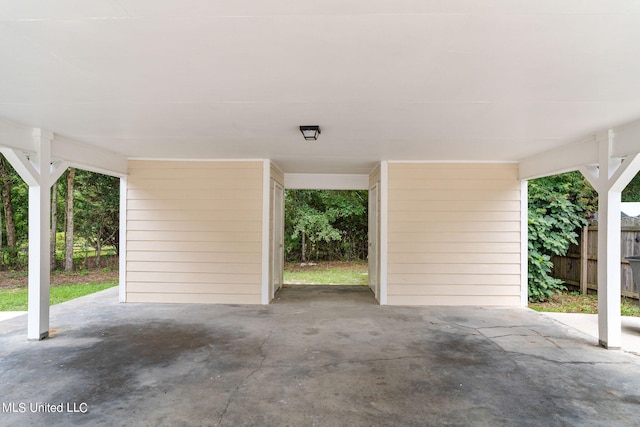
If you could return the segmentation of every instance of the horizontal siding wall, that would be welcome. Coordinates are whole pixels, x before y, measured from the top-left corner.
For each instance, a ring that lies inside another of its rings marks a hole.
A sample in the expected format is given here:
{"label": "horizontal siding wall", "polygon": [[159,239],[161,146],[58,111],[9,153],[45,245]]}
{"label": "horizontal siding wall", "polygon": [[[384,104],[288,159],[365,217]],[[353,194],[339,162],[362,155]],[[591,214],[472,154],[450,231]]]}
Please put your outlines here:
{"label": "horizontal siding wall", "polygon": [[261,303],[262,223],[262,162],[130,161],[129,168],[127,204],[127,302],[224,303],[255,304]]}
{"label": "horizontal siding wall", "polygon": [[388,303],[398,305],[485,305],[518,306],[520,302],[520,190],[517,165],[505,164],[458,164],[390,163],[388,169]]}

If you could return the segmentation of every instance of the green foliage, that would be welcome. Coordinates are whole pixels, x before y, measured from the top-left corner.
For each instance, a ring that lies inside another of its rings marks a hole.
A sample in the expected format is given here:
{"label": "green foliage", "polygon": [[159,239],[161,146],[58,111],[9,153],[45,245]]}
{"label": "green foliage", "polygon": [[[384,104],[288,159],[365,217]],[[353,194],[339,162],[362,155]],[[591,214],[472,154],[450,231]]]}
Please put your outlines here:
{"label": "green foliage", "polygon": [[[28,261],[27,257],[28,241],[28,186],[20,177],[8,161],[5,161],[11,186],[11,195],[13,211],[13,215],[16,231],[16,248],[7,247],[6,224],[5,214],[2,202],[0,199],[0,212],[2,228],[2,261],[0,265],[13,270],[25,268]],[[3,182],[0,178],[0,184]]]}
{"label": "green foliage", "polygon": [[302,260],[308,257],[312,259],[362,259],[366,257],[367,239],[367,191],[292,190],[285,190],[285,255],[288,260]]}
{"label": "green foliage", "polygon": [[595,209],[593,205],[593,191],[578,172],[537,179],[529,182],[528,244],[529,254],[529,301],[546,301],[550,296],[559,291],[565,289],[561,280],[553,278],[550,274],[553,266],[550,256],[566,254],[570,244],[577,243],[578,228],[586,224],[585,216],[590,215]]}
{"label": "green foliage", "polygon": [[[118,250],[119,224],[119,179],[113,177],[82,170],[76,170],[74,194],[75,231],[75,246],[83,245],[85,258],[90,255],[101,254],[106,246]],[[6,163],[11,182],[11,196],[16,229],[17,247],[12,249],[7,246],[6,239],[4,211],[0,202],[0,214],[2,221],[2,248],[3,266],[12,269],[26,269],[28,258],[28,187],[7,161]],[[67,184],[66,174],[58,180],[56,250],[62,257],[64,252],[64,231]]]}
{"label": "green foliage", "polygon": [[640,202],[640,174],[637,174],[622,192],[622,202]]}
{"label": "green foliage", "polygon": [[118,247],[119,215],[119,179],[114,177],[104,175],[81,170],[76,170],[76,184],[74,194],[75,219],[74,223],[77,227],[77,232],[87,245],[98,250],[107,245]]}

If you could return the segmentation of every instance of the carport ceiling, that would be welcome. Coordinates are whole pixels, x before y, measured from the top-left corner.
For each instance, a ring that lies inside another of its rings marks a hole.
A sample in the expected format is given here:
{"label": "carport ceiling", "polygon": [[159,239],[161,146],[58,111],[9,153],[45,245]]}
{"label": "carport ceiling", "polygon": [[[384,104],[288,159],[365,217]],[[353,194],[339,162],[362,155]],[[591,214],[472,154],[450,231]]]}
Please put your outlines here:
{"label": "carport ceiling", "polygon": [[[379,159],[514,161],[605,128],[640,118],[640,2],[632,0],[582,1],[532,0],[418,0],[236,0],[232,1],[186,0],[4,0],[0,1],[0,116],[105,148],[133,158],[272,158],[288,172],[367,172]],[[323,131],[317,142],[304,142],[298,125],[319,124]]]}

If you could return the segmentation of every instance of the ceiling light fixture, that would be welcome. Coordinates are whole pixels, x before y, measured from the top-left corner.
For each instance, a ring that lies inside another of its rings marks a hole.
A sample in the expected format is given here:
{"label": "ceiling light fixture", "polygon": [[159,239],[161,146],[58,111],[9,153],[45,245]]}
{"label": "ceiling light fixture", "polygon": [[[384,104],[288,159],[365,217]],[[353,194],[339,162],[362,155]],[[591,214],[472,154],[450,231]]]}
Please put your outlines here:
{"label": "ceiling light fixture", "polygon": [[321,132],[320,127],[317,125],[314,125],[310,126],[300,126],[300,130],[303,135],[305,140],[308,141],[312,141],[317,140],[318,136]]}

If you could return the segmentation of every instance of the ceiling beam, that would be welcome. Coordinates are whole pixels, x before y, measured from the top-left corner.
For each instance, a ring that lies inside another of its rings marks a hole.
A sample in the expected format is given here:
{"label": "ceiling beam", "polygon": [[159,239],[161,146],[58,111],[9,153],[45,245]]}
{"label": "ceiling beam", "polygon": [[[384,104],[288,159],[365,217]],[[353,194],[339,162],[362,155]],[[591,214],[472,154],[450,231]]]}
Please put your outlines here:
{"label": "ceiling beam", "polygon": [[640,119],[620,126],[613,128],[613,139],[614,143],[612,149],[612,156],[617,157],[623,157],[634,154],[640,151]]}
{"label": "ceiling beam", "polygon": [[520,161],[519,166],[519,173],[520,179],[527,180],[571,171],[579,169],[581,166],[597,162],[598,156],[598,145],[595,136],[558,147],[554,149],[530,156]]}
{"label": "ceiling beam", "polygon": [[[124,156],[81,142],[53,134],[51,145],[51,157],[57,165],[55,169],[69,166],[114,176],[121,177],[128,175],[128,159]],[[30,158],[39,155],[36,142],[42,133],[47,131],[36,128],[29,127],[0,117],[0,146],[6,151],[13,150],[24,153]]]}
{"label": "ceiling beam", "polygon": [[577,170],[585,171],[584,166],[598,164],[598,142],[608,140],[612,134],[612,148],[611,152],[612,158],[622,159],[640,152],[640,119],[620,126],[599,132],[587,138],[558,147],[554,149],[533,155],[521,160],[519,165],[520,171],[520,179],[526,180]]}
{"label": "ceiling beam", "polygon": [[122,177],[128,175],[128,161],[126,157],[94,146],[70,139],[60,137],[56,135],[52,142],[52,158],[62,160],[68,162],[70,166],[91,171],[113,176]]}
{"label": "ceiling beam", "polygon": [[34,137],[34,129],[19,124],[3,118],[0,118],[0,146],[10,149],[33,153],[37,152]]}

